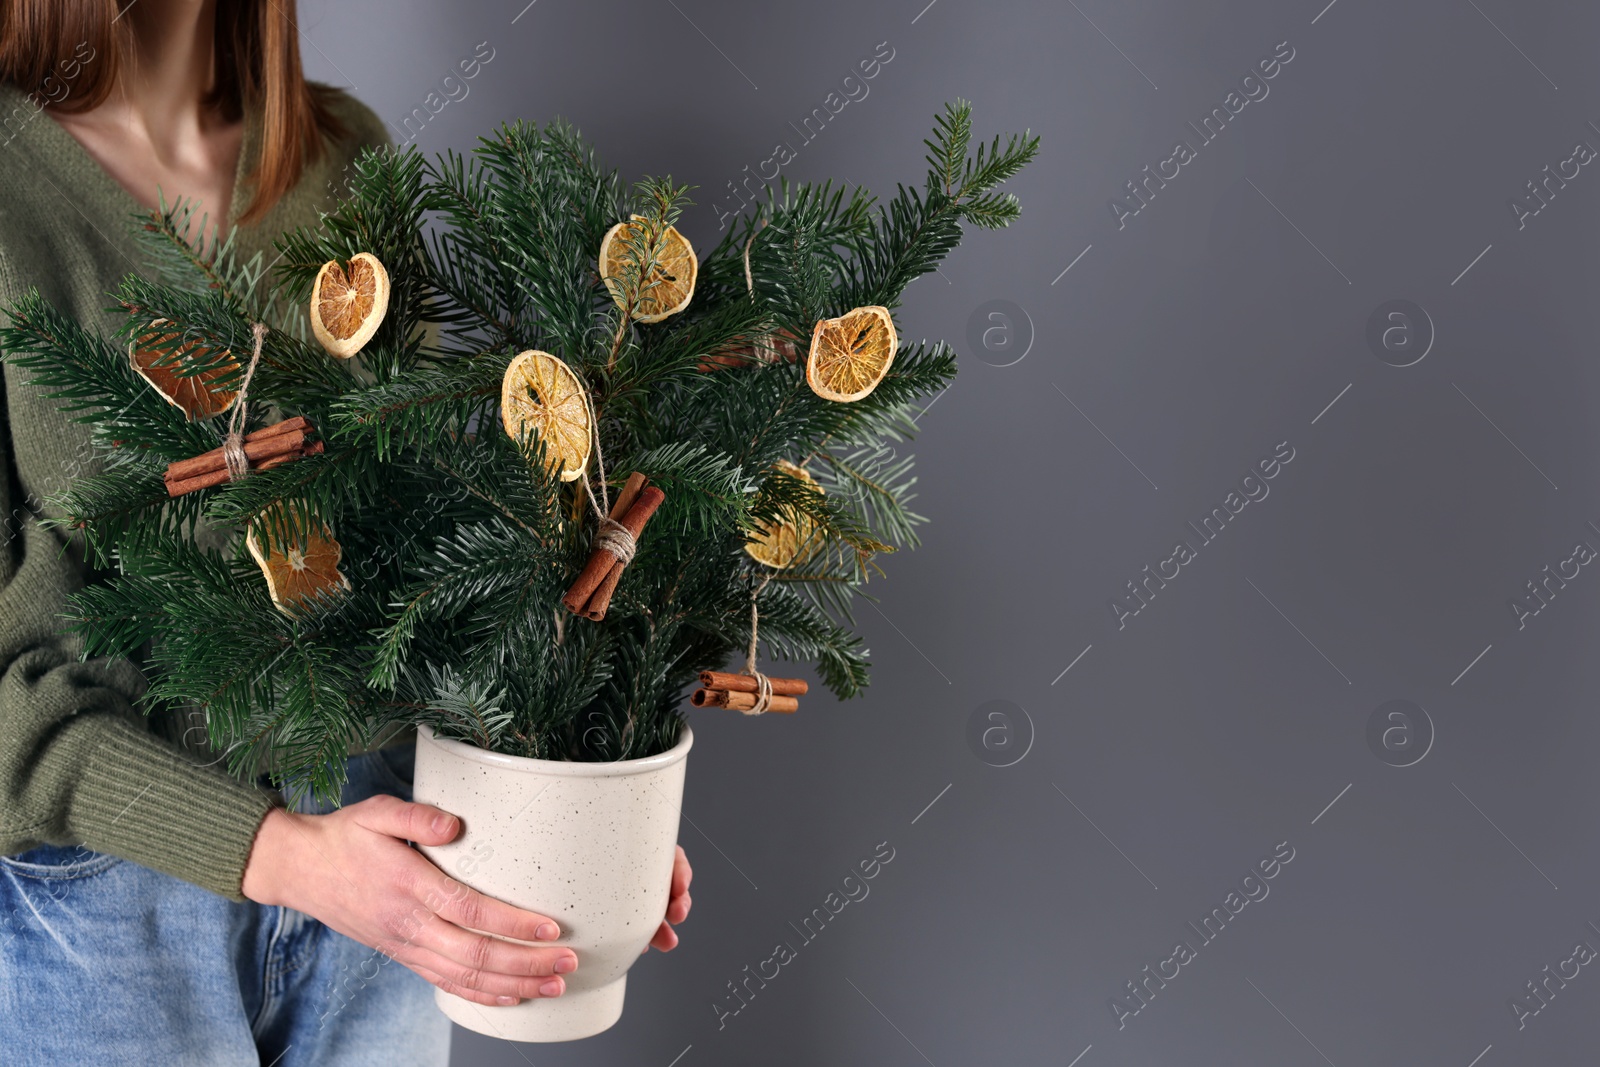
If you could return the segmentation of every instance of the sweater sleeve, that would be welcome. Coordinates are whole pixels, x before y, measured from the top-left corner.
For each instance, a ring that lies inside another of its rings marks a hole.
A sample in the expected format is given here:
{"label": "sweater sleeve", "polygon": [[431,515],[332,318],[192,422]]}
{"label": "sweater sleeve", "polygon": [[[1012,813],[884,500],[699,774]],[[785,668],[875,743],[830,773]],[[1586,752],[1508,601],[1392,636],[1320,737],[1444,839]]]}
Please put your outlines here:
{"label": "sweater sleeve", "polygon": [[[136,702],[147,686],[136,664],[123,658],[83,659],[82,640],[67,631],[67,598],[82,587],[90,572],[80,545],[41,520],[35,494],[64,485],[80,456],[69,442],[81,439],[81,429],[28,382],[28,374],[9,363],[0,369],[0,724],[0,855],[13,855],[43,843],[84,846],[142,864],[236,900],[255,833],[276,798],[216,767],[206,767],[151,731]],[[0,255],[0,297],[9,303],[19,291],[19,262]]]}
{"label": "sweater sleeve", "polygon": [[14,854],[43,842],[82,845],[129,859],[238,900],[243,871],[256,830],[274,801],[267,793],[199,764],[148,731],[133,703],[145,686],[136,665],[124,659],[80,660],[81,641],[63,630],[67,596],[82,585],[77,555],[16,499],[16,479],[8,476],[0,501],[9,520],[4,553],[0,553],[0,854]]}

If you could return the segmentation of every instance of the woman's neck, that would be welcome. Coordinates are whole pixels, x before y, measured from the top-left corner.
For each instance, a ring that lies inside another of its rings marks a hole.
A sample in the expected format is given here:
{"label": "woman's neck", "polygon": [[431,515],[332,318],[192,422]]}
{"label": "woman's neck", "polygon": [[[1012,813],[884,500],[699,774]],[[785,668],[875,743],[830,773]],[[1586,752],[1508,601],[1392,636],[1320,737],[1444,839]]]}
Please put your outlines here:
{"label": "woman's neck", "polygon": [[94,109],[78,112],[49,111],[59,124],[82,145],[91,157],[140,204],[148,208],[182,198],[198,201],[219,238],[226,231],[243,137],[243,123],[204,103],[215,81],[215,0],[134,0],[119,17],[129,19],[133,48],[110,96]]}
{"label": "woman's neck", "polygon": [[134,43],[133,62],[126,66],[112,95],[97,110],[104,120],[142,134],[163,164],[178,163],[200,133],[214,122],[201,103],[214,82],[214,48],[215,0],[136,0],[121,16],[129,21]]}

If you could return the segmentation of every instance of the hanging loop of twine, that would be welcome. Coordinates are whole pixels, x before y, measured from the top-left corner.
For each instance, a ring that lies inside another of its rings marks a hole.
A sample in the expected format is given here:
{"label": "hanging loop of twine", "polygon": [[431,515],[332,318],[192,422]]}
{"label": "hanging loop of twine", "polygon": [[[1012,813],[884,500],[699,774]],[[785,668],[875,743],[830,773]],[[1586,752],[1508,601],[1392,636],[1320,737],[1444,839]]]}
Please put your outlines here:
{"label": "hanging loop of twine", "polygon": [[[610,503],[597,415],[586,385],[583,394],[590,422],[592,447],[598,469],[600,490],[598,498],[586,464],[583,470],[583,481],[587,496],[599,522],[596,543],[597,548],[604,543],[601,539],[606,533],[608,523],[621,531],[621,537],[612,535],[620,545],[624,537],[629,547],[626,557],[621,561],[626,565],[633,557],[633,540],[631,533],[610,518]],[[612,551],[622,559],[622,552]]]}
{"label": "hanging loop of twine", "polygon": [[746,715],[758,715],[767,712],[771,705],[773,694],[771,683],[767,676],[756,669],[756,665],[759,635],[759,615],[757,599],[772,577],[770,571],[753,590],[751,596],[751,631],[745,665],[745,673],[754,677],[757,685],[757,692],[754,706],[750,709],[741,712]]}
{"label": "hanging loop of twine", "polygon": [[757,226],[753,227],[745,245],[743,256],[744,273],[748,292],[751,298],[754,300],[755,294],[751,264],[751,251],[755,238],[766,225],[769,220],[763,216]]}
{"label": "hanging loop of twine", "polygon": [[583,473],[585,492],[596,515],[598,522],[593,548],[608,550],[624,568],[631,563],[637,551],[637,542],[631,530],[610,516],[610,504],[598,420],[586,389],[584,399],[588,408],[592,430],[592,446],[598,470],[599,492],[598,497],[586,466]]}
{"label": "hanging loop of twine", "polygon": [[222,448],[225,465],[230,481],[237,481],[246,476],[250,469],[243,443],[243,431],[247,421],[247,394],[253,376],[260,360],[263,343],[268,328],[262,321],[252,325],[253,345],[252,356],[238,391]]}

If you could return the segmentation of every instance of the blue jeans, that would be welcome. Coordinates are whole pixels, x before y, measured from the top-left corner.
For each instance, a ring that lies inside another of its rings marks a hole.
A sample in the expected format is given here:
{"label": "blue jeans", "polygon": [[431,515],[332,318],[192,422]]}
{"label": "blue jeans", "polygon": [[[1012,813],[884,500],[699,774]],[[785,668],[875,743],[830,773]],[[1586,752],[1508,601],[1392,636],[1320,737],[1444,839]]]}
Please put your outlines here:
{"label": "blue jeans", "polygon": [[[431,986],[403,966],[291,909],[233,902],[169,876],[109,855],[78,848],[42,846],[13,857],[0,857],[0,1062],[18,1067],[70,1064],[160,1065],[164,1067],[349,1067],[448,1064],[450,1027],[433,1003]],[[382,792],[409,798],[413,750],[408,746],[352,757],[343,800],[348,804]]]}

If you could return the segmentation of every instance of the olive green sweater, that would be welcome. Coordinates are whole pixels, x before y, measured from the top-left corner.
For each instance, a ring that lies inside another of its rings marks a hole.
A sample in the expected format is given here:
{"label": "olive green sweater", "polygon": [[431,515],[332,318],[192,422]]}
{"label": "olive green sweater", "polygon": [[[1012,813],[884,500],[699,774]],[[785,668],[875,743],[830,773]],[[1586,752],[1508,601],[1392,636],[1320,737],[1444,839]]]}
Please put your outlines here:
{"label": "olive green sweater", "polygon": [[[94,578],[79,546],[39,522],[50,514],[44,503],[76,477],[100,470],[86,431],[27,383],[28,373],[6,363],[3,380],[5,478],[0,490],[5,536],[0,548],[0,856],[18,853],[40,843],[80,844],[137,862],[238,900],[243,871],[258,824],[274,802],[272,795],[228,775],[205,753],[205,727],[147,718],[133,705],[146,686],[138,668],[127,660],[81,660],[81,642],[63,632],[67,596]],[[142,207],[64,129],[13,86],[0,86],[0,304],[9,305],[31,287],[64,312],[108,333],[118,325],[108,306],[122,276],[147,267],[133,239],[130,216]],[[307,168],[299,183],[259,224],[236,228],[235,242],[246,259],[260,248],[273,260],[272,239],[284,231],[315,222],[341,195],[350,165],[362,147],[390,142],[383,125],[367,107],[340,92],[333,106],[349,133]],[[244,178],[253,164],[261,133],[259,114],[247,115],[229,226],[250,199]]]}

